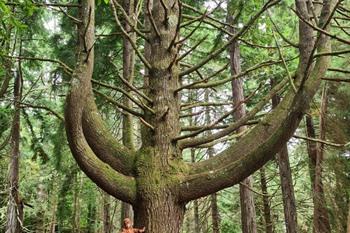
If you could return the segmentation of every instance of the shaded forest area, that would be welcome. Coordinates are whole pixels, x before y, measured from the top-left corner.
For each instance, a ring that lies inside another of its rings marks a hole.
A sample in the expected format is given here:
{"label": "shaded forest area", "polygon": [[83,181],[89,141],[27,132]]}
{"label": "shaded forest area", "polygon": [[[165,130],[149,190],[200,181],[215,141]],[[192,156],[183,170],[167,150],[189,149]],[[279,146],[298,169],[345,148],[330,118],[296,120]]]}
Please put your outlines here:
{"label": "shaded forest area", "polygon": [[134,226],[148,233],[233,233],[237,232],[250,233],[350,233],[350,18],[350,0],[340,0],[98,0],[58,1],[0,0],[0,232],[12,233],[29,232],[67,232],[110,233],[120,232],[125,218],[133,219]]}

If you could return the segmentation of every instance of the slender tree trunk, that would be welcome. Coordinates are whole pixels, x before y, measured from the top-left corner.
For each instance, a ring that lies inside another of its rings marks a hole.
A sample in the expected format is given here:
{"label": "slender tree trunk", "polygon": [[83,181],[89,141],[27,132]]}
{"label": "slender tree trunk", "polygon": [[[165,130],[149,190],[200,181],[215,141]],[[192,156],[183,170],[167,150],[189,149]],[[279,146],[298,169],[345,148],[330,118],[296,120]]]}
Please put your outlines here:
{"label": "slender tree trunk", "polygon": [[15,73],[14,94],[14,114],[12,128],[12,134],[10,143],[11,147],[11,155],[10,162],[8,180],[9,178],[9,197],[7,211],[6,233],[17,233],[22,232],[23,214],[23,203],[19,194],[19,173],[20,151],[20,105],[22,90],[22,77],[21,62],[19,59],[18,66],[19,66],[17,75]]}
{"label": "slender tree trunk", "polygon": [[[292,172],[290,166],[288,150],[287,144],[284,144],[280,152],[276,154],[276,159],[279,170],[280,177],[281,183],[282,195],[284,211],[285,223],[287,233],[298,233],[297,226],[298,228],[297,219],[297,214],[295,197],[294,192],[294,188],[292,176]],[[275,108],[279,104],[280,100],[279,96],[275,95],[272,99],[272,107]],[[271,78],[271,88],[275,85],[273,80]]]}
{"label": "slender tree trunk", "polygon": [[[133,83],[134,78],[135,58],[135,52],[128,38],[124,37],[123,40],[123,78],[129,82],[129,83]],[[131,114],[124,111],[123,114],[123,128],[122,132],[123,138],[123,145],[127,147],[132,150],[135,150],[135,145],[133,120]],[[121,206],[121,227],[124,219],[127,218],[133,220],[133,212],[132,207],[130,204],[123,202]],[[134,0],[123,0],[123,6],[125,11],[132,20],[135,20],[135,4]],[[136,34],[130,29],[133,27],[126,22],[124,22],[124,27],[127,32],[129,32],[129,35],[132,41],[136,42]],[[128,108],[132,108],[132,103],[128,98],[124,96],[123,100],[123,104]],[[126,91],[129,88],[125,87]],[[134,23],[135,21],[131,22]]]}
{"label": "slender tree trunk", "polygon": [[[312,186],[313,194],[314,209],[313,222],[314,228],[313,233],[327,233],[331,232],[330,224],[329,219],[323,187],[322,178],[322,167],[324,152],[324,148],[323,144],[318,144],[308,140],[307,145],[309,157],[309,167]],[[320,125],[319,131],[320,133],[319,138],[324,141],[325,137],[325,119],[327,107],[327,92],[326,87],[323,89],[321,102]],[[306,119],[307,133],[308,137],[316,138],[315,128],[311,117],[307,115]]]}
{"label": "slender tree trunk", "polygon": [[[211,209],[212,228],[212,232],[215,233],[219,233],[220,231],[220,217],[217,202],[217,193],[215,193],[210,195]],[[209,125],[211,122],[210,110],[209,107],[206,107],[205,110],[205,117],[206,125]],[[215,153],[213,147],[209,147],[208,150],[208,156],[209,158],[213,157]],[[205,94],[205,99],[204,101],[208,103],[209,102],[209,89],[206,89]],[[210,135],[211,135],[211,131],[208,131],[207,134]]]}
{"label": "slender tree trunk", "polygon": [[[324,157],[324,144],[317,143],[317,153],[315,170],[314,187],[314,229],[315,233],[326,233],[331,232],[327,208],[326,207],[326,203],[323,186],[322,177],[323,176],[322,172],[323,168],[322,169]],[[322,92],[321,108],[320,113],[319,133],[320,133],[319,137],[321,140],[325,140],[325,128],[327,105],[327,87],[325,86]]]}
{"label": "slender tree trunk", "polygon": [[78,171],[75,176],[75,181],[73,199],[73,218],[72,227],[74,232],[79,233],[80,231],[80,199],[81,185],[81,181],[80,176]]}
{"label": "slender tree trunk", "polygon": [[55,185],[52,190],[54,194],[50,196],[52,199],[50,207],[49,222],[47,225],[48,229],[47,227],[47,231],[45,227],[44,226],[45,232],[51,233],[55,233],[56,225],[57,225],[56,222],[57,204],[58,200],[58,189]]}
{"label": "slender tree trunk", "polygon": [[[242,224],[242,233],[257,233],[256,220],[256,213],[254,203],[254,197],[251,188],[253,185],[253,178],[254,177],[250,176],[241,182],[240,187],[241,218]],[[229,46],[230,66],[231,74],[234,75],[241,73],[240,56],[240,52],[239,45],[237,41],[236,41]],[[241,78],[237,79],[234,79],[231,84],[232,86],[232,90],[233,102],[234,106],[240,104],[240,102],[244,100],[243,82]],[[239,108],[233,113],[235,120],[239,119],[245,116],[246,112],[244,104],[241,104]],[[233,13],[229,9],[227,18],[227,22],[233,25]],[[241,132],[246,130],[246,126],[242,126],[236,131]],[[230,26],[230,31],[234,33],[234,31]]]}
{"label": "slender tree trunk", "polygon": [[265,224],[265,232],[268,233],[272,233],[274,232],[272,218],[271,214],[271,210],[270,203],[268,195],[267,183],[265,169],[264,167],[260,169],[260,178],[261,188],[263,195],[262,197],[263,201],[263,209]]}
{"label": "slender tree trunk", "polygon": [[288,149],[286,143],[280,152],[276,154],[276,159],[278,164],[280,176],[282,193],[284,212],[286,231],[288,233],[298,233],[297,226],[298,228],[297,221],[296,203],[295,200],[293,182],[292,178],[291,171],[288,154]]}
{"label": "slender tree trunk", "polygon": [[347,220],[347,233],[350,233],[350,201],[349,203],[348,217]]}
{"label": "slender tree trunk", "polygon": [[110,196],[106,193],[103,191],[102,197],[103,201],[103,233],[110,233],[111,227],[110,207]]}
{"label": "slender tree trunk", "polygon": [[[200,226],[199,209],[199,205],[198,200],[194,200],[193,203],[194,207],[193,209],[194,213],[193,211],[194,217],[194,233],[200,233]],[[192,148],[191,151],[191,159],[194,164],[195,161],[195,149]]]}
{"label": "slender tree trunk", "polygon": [[[199,208],[199,204],[198,200],[194,200],[193,202],[194,208],[193,206],[194,222],[194,233],[200,233],[201,229],[200,223]],[[195,161],[195,149],[192,148],[191,151],[191,159],[194,164]]]}
{"label": "slender tree trunk", "polygon": [[88,233],[95,233],[96,231],[96,205],[95,201],[97,200],[93,199],[95,200],[89,201],[88,206],[87,223],[88,221],[87,232]]}

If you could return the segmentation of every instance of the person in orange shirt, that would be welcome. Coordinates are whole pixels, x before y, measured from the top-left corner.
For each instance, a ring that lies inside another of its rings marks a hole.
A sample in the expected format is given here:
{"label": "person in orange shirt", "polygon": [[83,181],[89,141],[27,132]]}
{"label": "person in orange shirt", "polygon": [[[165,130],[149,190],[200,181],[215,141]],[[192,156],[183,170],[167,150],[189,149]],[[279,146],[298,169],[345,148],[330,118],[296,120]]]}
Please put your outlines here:
{"label": "person in orange shirt", "polygon": [[145,232],[145,227],[141,228],[143,229],[133,228],[132,222],[129,218],[125,218],[123,221],[123,227],[121,233],[141,233]]}

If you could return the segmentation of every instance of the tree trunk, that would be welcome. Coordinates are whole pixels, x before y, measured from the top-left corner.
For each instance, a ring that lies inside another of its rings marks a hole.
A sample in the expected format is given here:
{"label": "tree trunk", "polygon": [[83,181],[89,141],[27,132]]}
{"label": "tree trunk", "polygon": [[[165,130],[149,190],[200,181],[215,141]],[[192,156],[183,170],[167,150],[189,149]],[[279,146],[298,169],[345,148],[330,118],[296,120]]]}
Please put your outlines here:
{"label": "tree trunk", "polygon": [[103,207],[103,232],[106,233],[110,233],[111,227],[110,207],[110,196],[106,193],[102,191]]}
{"label": "tree trunk", "polygon": [[91,201],[89,201],[88,206],[87,223],[88,224],[87,229],[87,233],[95,233],[96,231],[96,201],[95,199]]}
{"label": "tree trunk", "polygon": [[[316,147],[317,154],[315,167],[314,188],[314,231],[317,233],[327,233],[331,232],[328,214],[323,186],[322,177],[323,176],[322,172],[323,168],[322,169],[324,157],[324,144],[320,143],[317,143]],[[325,84],[322,94],[319,125],[319,140],[325,140],[325,128],[327,105],[327,88]]]}
{"label": "tree trunk", "polygon": [[[283,202],[284,217],[286,228],[286,233],[297,233],[298,231],[297,212],[294,193],[294,188],[292,175],[292,171],[290,167],[288,151],[287,142],[282,148],[276,155],[276,159],[280,176]],[[279,96],[275,95],[272,99],[272,108],[276,108],[280,101]],[[274,80],[271,80],[271,86],[274,87]]]}
{"label": "tree trunk", "polygon": [[[199,211],[199,207],[198,200],[194,200],[193,202],[193,206],[194,222],[194,233],[200,233],[200,222]],[[195,161],[195,149],[192,148],[191,151],[191,158],[193,164]]]}
{"label": "tree trunk", "polygon": [[[313,221],[314,228],[313,231],[315,233],[327,233],[331,232],[331,229],[329,219],[323,187],[322,176],[322,171],[324,151],[324,145],[320,143],[318,144],[308,140],[307,145],[309,157],[309,166],[313,195],[314,208]],[[325,138],[325,120],[327,108],[327,90],[325,86],[322,93],[322,96],[320,114],[319,139],[324,140]],[[316,138],[315,128],[311,117],[307,115],[306,120],[307,132],[307,136],[312,138]]]}
{"label": "tree trunk", "polygon": [[[135,52],[132,47],[131,42],[124,35],[123,40],[123,78],[132,84],[134,79],[135,57]],[[123,115],[123,122],[122,137],[123,145],[132,150],[135,150],[135,145],[133,122],[132,115],[124,110]],[[123,0],[123,8],[130,18],[135,27],[135,21],[136,17],[135,12],[135,4],[134,0]],[[132,206],[128,203],[122,202],[121,209],[121,226],[123,226],[123,220],[126,218],[133,220],[133,213]],[[124,24],[124,28],[128,33],[131,40],[136,44],[136,34],[131,29],[132,27],[125,20]],[[130,100],[125,95],[123,98],[123,103],[127,108],[132,108],[132,104]],[[124,87],[127,92],[130,93],[130,90],[128,90],[128,87]]]}
{"label": "tree trunk", "polygon": [[134,216],[136,227],[141,228],[145,225],[147,232],[156,233],[162,232],[173,233],[179,233],[182,226],[185,209],[185,205],[178,203],[176,199],[171,192],[162,192],[156,193],[152,191],[142,196],[140,201],[138,205],[134,206]]}
{"label": "tree trunk", "polygon": [[283,199],[284,215],[285,219],[286,231],[288,233],[298,233],[297,226],[298,228],[297,221],[296,203],[295,200],[293,182],[292,178],[290,165],[288,155],[288,149],[286,143],[280,152],[276,154],[276,159],[278,164],[280,176],[282,193]]}
{"label": "tree trunk", "polygon": [[[242,183],[239,185],[240,191],[241,214],[242,228],[242,233],[257,233],[256,220],[256,213],[254,203],[254,198],[253,193],[251,189],[253,185],[253,178],[254,177],[250,176],[240,182]],[[246,112],[244,104],[240,104],[244,100],[243,81],[240,77],[239,79],[235,79],[231,82],[232,88],[233,104],[235,108],[237,104],[240,105],[237,109],[233,114],[235,121],[245,116]],[[235,41],[228,47],[229,51],[231,76],[241,73],[240,55],[240,51],[238,41]],[[234,12],[231,12],[228,8],[227,22],[234,25],[233,18]],[[246,126],[242,126],[236,131],[241,132],[246,130]],[[233,27],[230,27],[230,32],[234,33]]]}
{"label": "tree trunk", "polygon": [[[287,143],[283,145],[283,146],[280,152],[276,154],[276,160],[278,165],[281,184],[283,204],[285,221],[286,231],[288,233],[297,233],[298,231],[296,203],[295,199],[293,181],[292,176],[292,172],[290,166],[288,151]],[[275,95],[272,99],[272,107],[275,108],[279,104],[280,100],[279,96]],[[271,86],[274,87],[274,80],[271,80]]]}
{"label": "tree trunk", "polygon": [[[194,224],[194,233],[200,233],[201,228],[200,225],[199,209],[199,205],[198,200],[194,200],[193,202],[193,206]],[[192,147],[190,151],[191,155],[191,163],[195,163],[196,161],[196,150],[193,148]],[[189,120],[189,124],[190,126],[195,125],[196,121],[196,118],[193,119],[192,115]],[[188,94],[190,95],[189,102],[191,102],[193,98],[192,99],[193,93]],[[189,112],[191,115],[193,112],[192,107]]]}
{"label": "tree trunk", "polygon": [[263,209],[265,224],[265,232],[268,233],[272,233],[274,232],[273,228],[273,224],[272,220],[270,203],[268,195],[267,183],[266,178],[265,169],[264,167],[260,169],[260,180],[261,188],[263,196],[262,195],[263,203]]}
{"label": "tree trunk", "polygon": [[348,217],[347,220],[347,233],[350,233],[350,201],[349,203]]}
{"label": "tree trunk", "polygon": [[[210,195],[211,209],[212,228],[212,232],[215,233],[219,233],[220,231],[220,217],[217,202],[217,195],[218,194],[214,193]],[[206,125],[209,125],[211,122],[210,110],[208,106],[206,107],[205,108],[205,121]],[[209,147],[207,151],[209,159],[210,157],[211,159],[214,155],[215,154],[214,149],[213,147]],[[207,103],[211,102],[210,101],[209,94],[209,89],[207,89],[206,88],[204,101]],[[211,131],[209,131],[208,130],[207,135],[211,135]]]}
{"label": "tree trunk", "polygon": [[11,134],[12,134],[10,143],[11,147],[11,155],[10,162],[8,180],[9,178],[9,197],[7,211],[6,233],[17,233],[22,232],[23,214],[23,203],[19,194],[19,173],[20,151],[20,105],[22,90],[22,75],[21,62],[19,59],[18,66],[19,66],[17,75],[15,73],[14,94],[14,114]]}
{"label": "tree trunk", "polygon": [[81,181],[80,176],[79,172],[75,174],[74,181],[75,181],[74,183],[73,202],[73,218],[72,227],[74,232],[79,233],[80,231],[80,196],[82,180]]}

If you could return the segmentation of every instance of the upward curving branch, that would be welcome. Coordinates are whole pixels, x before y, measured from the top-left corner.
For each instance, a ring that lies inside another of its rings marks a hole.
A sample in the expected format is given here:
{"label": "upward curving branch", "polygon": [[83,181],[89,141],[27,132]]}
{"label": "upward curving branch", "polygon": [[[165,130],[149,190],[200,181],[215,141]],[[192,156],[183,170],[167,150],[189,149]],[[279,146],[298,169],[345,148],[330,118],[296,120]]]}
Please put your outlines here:
{"label": "upward curving branch", "polygon": [[[309,104],[317,90],[319,86],[321,79],[325,74],[329,65],[330,61],[329,57],[317,57],[315,66],[310,70],[309,77],[303,86],[299,87],[296,94],[292,89],[288,92],[281,103],[264,119],[254,128],[237,142],[216,156],[205,161],[190,165],[189,172],[180,185],[180,197],[182,201],[189,201],[209,194],[230,186],[236,184],[257,170],[277,153],[288,139],[292,136]],[[308,56],[313,56],[311,54],[304,53],[300,61],[296,83],[299,84],[304,78],[306,68],[302,63],[308,60]],[[318,52],[330,52],[329,38],[324,36],[317,46]],[[324,6],[322,10],[322,17],[327,18],[331,13],[330,9],[335,1],[329,1]],[[299,31],[300,34],[311,32],[302,27]],[[301,35],[300,39],[308,38],[308,35]],[[306,45],[305,41],[300,41],[302,45]],[[302,48],[308,51],[312,50],[309,48]],[[308,45],[312,47],[313,43]]]}
{"label": "upward curving branch", "polygon": [[118,172],[97,157],[89,145],[84,134],[82,123],[84,109],[87,103],[91,89],[91,80],[93,71],[94,53],[94,15],[95,9],[94,4],[94,0],[81,1],[82,6],[79,10],[79,16],[82,21],[78,28],[79,37],[79,41],[77,49],[78,53],[77,58],[77,64],[73,72],[72,78],[71,89],[66,101],[65,118],[67,136],[70,148],[75,159],[82,170],[97,184],[104,190],[111,195],[126,202],[134,203],[136,199],[136,183],[134,178],[130,176],[126,176]]}

